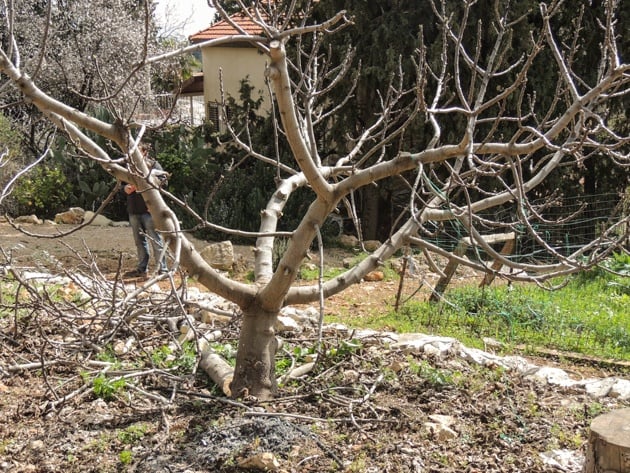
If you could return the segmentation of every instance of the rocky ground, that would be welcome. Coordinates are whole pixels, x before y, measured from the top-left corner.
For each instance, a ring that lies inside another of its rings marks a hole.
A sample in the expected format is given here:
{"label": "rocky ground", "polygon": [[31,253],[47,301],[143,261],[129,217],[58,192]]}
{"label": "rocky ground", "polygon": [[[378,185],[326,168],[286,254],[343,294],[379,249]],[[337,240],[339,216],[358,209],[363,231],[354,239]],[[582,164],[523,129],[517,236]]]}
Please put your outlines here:
{"label": "rocky ground", "polygon": [[[438,340],[430,348],[413,349],[384,334],[369,335],[335,326],[326,327],[321,347],[315,350],[316,329],[304,323],[301,331],[287,331],[277,368],[280,373],[309,362],[318,353],[317,365],[301,378],[283,379],[278,399],[264,403],[249,398],[236,402],[224,397],[197,365],[194,343],[178,348],[180,318],[172,316],[176,311],[170,285],[155,286],[144,296],[136,296],[137,281],[122,281],[116,291],[137,301],[135,307],[152,309],[134,312],[117,299],[100,306],[94,300],[113,293],[112,282],[122,270],[133,269],[134,251],[129,228],[88,227],[60,240],[31,238],[0,222],[0,267],[12,265],[32,272],[72,267],[63,280],[47,280],[47,291],[38,290],[32,279],[17,287],[5,277],[1,283],[31,303],[18,315],[5,291],[0,310],[0,471],[31,472],[233,472],[251,469],[291,472],[580,472],[590,419],[603,412],[630,405],[609,389],[603,395],[587,388],[582,378],[628,379],[627,372],[563,364],[564,373],[573,381],[557,383],[531,375],[531,369],[507,369],[500,361],[479,364],[455,345]],[[389,282],[366,282],[327,302],[326,311],[333,314],[340,305],[358,311],[386,310],[393,302],[397,285]],[[216,347],[228,358],[236,340],[239,321],[229,304],[217,304],[224,317],[191,321],[196,331],[214,334]],[[32,225],[24,228],[33,233],[56,233],[60,227]],[[184,287],[178,278],[175,289],[212,300],[212,296]],[[251,255],[248,247],[236,247],[246,266]],[[83,287],[80,276],[90,271],[95,284]],[[552,361],[527,359],[523,363],[539,365]],[[330,254],[330,261],[341,261],[343,254]],[[301,307],[297,314],[314,314]]]}

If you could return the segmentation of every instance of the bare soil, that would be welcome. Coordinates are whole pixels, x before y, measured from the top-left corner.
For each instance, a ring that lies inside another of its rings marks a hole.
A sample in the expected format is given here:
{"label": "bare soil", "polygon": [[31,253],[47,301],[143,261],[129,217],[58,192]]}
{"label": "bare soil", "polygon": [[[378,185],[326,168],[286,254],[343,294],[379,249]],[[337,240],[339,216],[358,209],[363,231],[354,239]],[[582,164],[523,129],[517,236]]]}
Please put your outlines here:
{"label": "bare soil", "polygon": [[[423,355],[410,355],[381,346],[354,346],[348,337],[333,332],[325,334],[322,360],[311,374],[283,385],[276,401],[263,403],[251,398],[235,402],[223,397],[202,372],[196,372],[181,352],[162,357],[159,349],[174,340],[168,325],[140,317],[130,320],[113,332],[108,347],[134,340],[133,348],[118,357],[117,364],[106,367],[105,349],[89,345],[105,329],[55,312],[40,313],[34,305],[30,314],[15,316],[8,301],[0,301],[0,472],[247,472],[240,462],[264,452],[273,454],[281,472],[535,472],[580,471],[579,465],[551,466],[542,462],[540,453],[563,450],[583,455],[590,419],[602,412],[630,405],[614,399],[593,400],[581,392],[543,385],[502,370],[475,367],[454,356],[438,359]],[[36,271],[75,267],[78,272],[95,263],[107,280],[135,266],[135,253],[130,228],[86,227],[59,240],[29,237],[5,223],[0,223],[0,268],[11,265]],[[360,284],[326,302],[327,312],[352,310],[358,314],[390,309],[398,284],[386,281]],[[283,349],[297,359],[299,351],[313,347],[313,334],[289,336]],[[439,434],[428,425],[432,415],[452,415],[454,436]],[[113,380],[128,375],[127,385],[109,392],[95,389],[95,378]],[[222,342],[230,343],[238,336],[238,317],[222,328]],[[24,225],[27,232],[51,234],[70,226]],[[599,369],[564,364],[576,376],[597,376]],[[251,248],[235,247],[244,274],[251,259]],[[89,307],[78,307],[66,287],[59,294],[68,296],[64,306],[88,314]],[[326,253],[327,264],[340,265],[345,253],[337,251]],[[602,369],[601,376],[612,374]]]}

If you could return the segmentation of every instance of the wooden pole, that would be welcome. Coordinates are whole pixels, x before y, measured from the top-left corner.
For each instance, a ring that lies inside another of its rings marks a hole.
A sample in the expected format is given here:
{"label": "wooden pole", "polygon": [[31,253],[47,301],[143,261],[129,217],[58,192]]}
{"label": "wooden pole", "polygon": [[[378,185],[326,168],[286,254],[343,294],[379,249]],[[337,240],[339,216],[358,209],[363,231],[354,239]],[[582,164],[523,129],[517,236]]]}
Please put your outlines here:
{"label": "wooden pole", "polygon": [[[493,281],[495,277],[496,272],[500,270],[503,265],[499,260],[496,260],[491,267],[492,273],[486,273],[480,287],[489,286]],[[504,245],[500,252],[501,255],[505,256],[509,255],[513,252],[515,245],[515,238],[511,238],[506,240]]]}
{"label": "wooden pole", "polygon": [[[459,262],[453,258],[448,261],[447,265],[443,271],[444,276],[439,279],[429,299],[432,302],[436,302],[440,300],[444,292],[456,270]],[[461,239],[453,252],[455,256],[461,257],[465,254],[470,242],[470,241],[467,237]]]}
{"label": "wooden pole", "polygon": [[[445,274],[438,281],[429,299],[432,303],[440,300],[444,292],[456,270],[459,264],[454,258],[450,258],[443,272]],[[507,233],[486,235],[482,237],[487,244],[494,244],[502,242],[506,242],[501,251],[502,256],[510,254],[513,250],[515,242],[515,234],[511,232]],[[460,257],[464,256],[467,250],[473,243],[470,237],[464,237],[459,241],[457,246],[453,252],[453,255]],[[485,277],[482,286],[490,284],[495,276]],[[498,271],[503,265],[499,262],[495,262],[491,269]]]}
{"label": "wooden pole", "polygon": [[630,473],[630,408],[626,408],[612,411],[597,417],[591,422],[589,441],[583,473]]}

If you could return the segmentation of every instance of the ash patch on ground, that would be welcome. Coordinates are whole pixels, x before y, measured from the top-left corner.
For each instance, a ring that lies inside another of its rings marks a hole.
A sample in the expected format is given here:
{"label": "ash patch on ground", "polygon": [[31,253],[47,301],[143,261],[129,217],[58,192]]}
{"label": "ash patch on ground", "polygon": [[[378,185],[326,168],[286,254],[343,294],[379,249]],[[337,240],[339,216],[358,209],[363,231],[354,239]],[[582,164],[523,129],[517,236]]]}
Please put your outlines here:
{"label": "ash patch on ground", "polygon": [[273,417],[262,417],[260,418],[238,418],[228,419],[226,423],[221,423],[212,427],[202,438],[202,445],[198,450],[198,461],[208,467],[217,468],[236,459],[242,458],[265,452],[270,452],[285,458],[295,445],[303,443],[314,438],[312,433],[306,432],[300,427],[288,421]]}

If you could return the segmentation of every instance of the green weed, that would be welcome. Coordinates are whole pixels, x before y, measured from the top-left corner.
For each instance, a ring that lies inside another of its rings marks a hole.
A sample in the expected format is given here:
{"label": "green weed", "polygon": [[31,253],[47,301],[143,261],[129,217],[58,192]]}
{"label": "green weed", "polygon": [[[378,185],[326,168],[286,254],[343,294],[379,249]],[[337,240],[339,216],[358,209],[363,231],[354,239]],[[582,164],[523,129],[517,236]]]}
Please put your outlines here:
{"label": "green weed", "polygon": [[157,348],[152,352],[150,357],[153,365],[159,368],[169,368],[172,364],[174,360],[173,351],[168,345],[164,345]]}
{"label": "green weed", "polygon": [[127,384],[125,379],[112,380],[108,378],[103,374],[101,374],[92,381],[93,385],[92,389],[95,395],[100,398],[107,401],[115,398],[116,394],[123,390]]}
{"label": "green weed", "polygon": [[236,360],[236,351],[237,353],[236,347],[228,343],[224,344],[220,343],[212,343],[211,346],[212,350],[225,359],[227,363],[231,365],[231,366],[235,366]]}
{"label": "green weed", "polygon": [[96,354],[96,359],[103,362],[112,363],[115,369],[121,368],[121,363],[113,349],[111,344],[107,344],[99,353]]}
{"label": "green weed", "polygon": [[122,450],[119,454],[119,461],[124,465],[128,465],[132,462],[133,456],[133,455],[132,451],[128,450],[124,449],[126,450]]}
{"label": "green weed", "polygon": [[182,351],[175,353],[173,349],[167,345],[164,345],[155,349],[151,354],[151,362],[155,367],[165,369],[174,369],[180,373],[187,373],[191,372],[196,362],[196,347],[194,342],[189,341],[182,344]]}
{"label": "green weed", "polygon": [[140,424],[138,425],[131,425],[122,431],[118,432],[117,436],[118,440],[124,444],[128,445],[133,444],[142,439],[146,433],[147,429],[147,425]]}
{"label": "green weed", "polygon": [[450,385],[455,385],[459,376],[447,370],[436,368],[434,367],[424,360],[418,363],[411,357],[408,357],[407,360],[409,364],[409,368],[412,373],[417,375],[425,380],[429,384],[434,387],[442,387]]}

